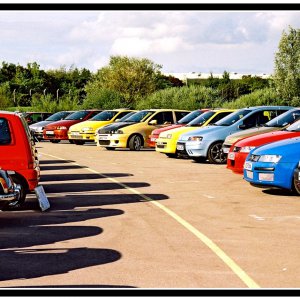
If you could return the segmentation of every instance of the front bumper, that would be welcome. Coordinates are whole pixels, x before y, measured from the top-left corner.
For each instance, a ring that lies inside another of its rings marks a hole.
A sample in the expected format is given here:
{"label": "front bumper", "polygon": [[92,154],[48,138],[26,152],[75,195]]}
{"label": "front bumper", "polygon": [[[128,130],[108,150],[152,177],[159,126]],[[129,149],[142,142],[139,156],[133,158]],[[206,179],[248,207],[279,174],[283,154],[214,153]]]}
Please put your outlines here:
{"label": "front bumper", "polygon": [[158,138],[156,141],[156,146],[155,150],[159,152],[166,153],[170,153],[172,154],[177,152],[176,147],[177,143],[173,141],[170,139],[162,138]]}
{"label": "front bumper", "polygon": [[250,183],[255,186],[264,187],[277,187],[292,190],[292,183],[294,172],[296,165],[295,163],[282,163],[254,162],[246,161],[245,166],[243,171],[244,179]]}
{"label": "front bumper", "polygon": [[249,153],[233,152],[229,152],[227,156],[227,168],[234,172],[234,173],[243,174],[243,167],[247,157]]}
{"label": "front bumper", "polygon": [[48,140],[68,140],[68,137],[67,130],[44,130],[43,133],[43,139]]}
{"label": "front bumper", "polygon": [[68,139],[73,140],[78,140],[89,141],[94,142],[95,140],[95,132],[77,132],[69,131],[68,134]]}
{"label": "front bumper", "polygon": [[185,147],[187,154],[191,157],[207,157],[207,142],[203,141],[186,141],[185,146]]}
{"label": "front bumper", "polygon": [[97,138],[97,145],[98,145],[102,147],[124,148],[127,148],[127,141],[129,137],[129,134],[98,134]]}

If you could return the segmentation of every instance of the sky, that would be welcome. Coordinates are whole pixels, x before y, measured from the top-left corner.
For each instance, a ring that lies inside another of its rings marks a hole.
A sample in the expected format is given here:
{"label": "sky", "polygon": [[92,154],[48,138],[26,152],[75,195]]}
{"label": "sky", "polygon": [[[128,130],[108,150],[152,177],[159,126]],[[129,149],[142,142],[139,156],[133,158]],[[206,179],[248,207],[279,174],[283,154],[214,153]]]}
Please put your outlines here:
{"label": "sky", "polygon": [[210,11],[198,10],[180,10],[145,10],[131,11],[118,9],[118,4],[111,10],[91,10],[73,11],[66,8],[60,11],[56,5],[53,10],[22,11],[18,9],[18,4],[11,10],[2,10],[0,5],[0,62],[19,64],[25,66],[31,62],[37,62],[42,70],[57,69],[63,66],[67,68],[73,67],[86,68],[93,72],[107,65],[111,56],[118,55],[141,58],[147,58],[162,66],[162,71],[166,73],[190,72],[205,73],[222,73],[226,70],[230,72],[258,74],[271,74],[274,69],[274,58],[283,31],[288,31],[288,26],[295,28],[300,28],[300,6],[298,11],[285,11],[259,10],[259,4],[256,10],[250,11],[240,11],[218,10],[218,3],[215,9]]}

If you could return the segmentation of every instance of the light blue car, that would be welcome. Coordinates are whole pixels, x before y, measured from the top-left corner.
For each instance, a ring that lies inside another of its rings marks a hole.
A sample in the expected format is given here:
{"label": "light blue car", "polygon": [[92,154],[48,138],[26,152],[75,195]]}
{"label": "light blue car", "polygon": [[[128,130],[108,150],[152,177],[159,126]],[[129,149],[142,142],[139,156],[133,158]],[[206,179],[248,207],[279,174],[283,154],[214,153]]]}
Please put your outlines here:
{"label": "light blue car", "polygon": [[298,137],[278,141],[263,145],[252,150],[249,154],[244,164],[244,179],[254,186],[261,187],[277,187],[295,191],[300,195],[299,178],[299,168],[300,154],[299,150],[300,144],[300,138]]}
{"label": "light blue car", "polygon": [[284,112],[293,108],[288,106],[259,106],[255,107],[250,107],[241,109],[225,117],[214,124],[185,133],[180,136],[177,142],[177,149],[178,153],[186,154],[195,161],[200,162],[204,161],[208,159],[210,163],[219,164],[226,162],[226,154],[223,154],[222,145],[226,137],[229,135],[242,130],[262,125],[266,123],[270,120]]}

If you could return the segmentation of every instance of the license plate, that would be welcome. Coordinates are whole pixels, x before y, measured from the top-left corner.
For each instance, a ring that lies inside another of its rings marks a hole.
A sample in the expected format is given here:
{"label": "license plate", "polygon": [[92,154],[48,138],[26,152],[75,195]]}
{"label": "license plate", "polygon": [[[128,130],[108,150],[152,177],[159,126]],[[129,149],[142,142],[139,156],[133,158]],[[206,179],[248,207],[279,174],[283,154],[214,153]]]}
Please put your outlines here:
{"label": "license plate", "polygon": [[79,135],[79,132],[71,132],[71,135]]}
{"label": "license plate", "polygon": [[230,152],[228,155],[228,159],[233,160],[235,159],[235,153],[234,152]]}
{"label": "license plate", "polygon": [[258,179],[262,181],[274,181],[274,174],[272,173],[259,173],[258,175]]}
{"label": "license plate", "polygon": [[252,169],[252,163],[250,162],[245,162],[244,167],[244,169],[249,170],[251,171]]}
{"label": "license plate", "polygon": [[177,150],[184,150],[184,145],[177,145]]}
{"label": "license plate", "polygon": [[98,139],[101,140],[108,140],[108,136],[99,136]]}
{"label": "license plate", "polygon": [[151,141],[154,142],[156,141],[156,138],[151,138]]}
{"label": "license plate", "polygon": [[46,134],[54,134],[54,131],[46,131]]}
{"label": "license plate", "polygon": [[223,149],[223,153],[227,154],[229,152],[229,148],[223,148],[222,151]]}
{"label": "license plate", "polygon": [[253,179],[253,172],[252,171],[248,171],[247,169],[246,173],[247,177],[251,179]]}

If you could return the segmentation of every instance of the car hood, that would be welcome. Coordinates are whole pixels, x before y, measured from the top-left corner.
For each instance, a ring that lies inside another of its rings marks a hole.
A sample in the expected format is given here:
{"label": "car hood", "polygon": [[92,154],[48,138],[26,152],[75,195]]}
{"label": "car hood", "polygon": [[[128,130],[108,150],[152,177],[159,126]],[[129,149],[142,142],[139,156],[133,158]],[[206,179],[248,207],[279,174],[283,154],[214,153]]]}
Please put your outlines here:
{"label": "car hood", "polygon": [[258,135],[263,133],[270,132],[277,130],[281,130],[283,128],[275,127],[255,127],[257,128],[252,128],[234,133],[230,135],[226,138],[224,143],[227,144],[232,144],[241,139],[252,136]]}
{"label": "car hood", "polygon": [[211,134],[215,134],[219,137],[218,138],[225,140],[226,136],[234,132],[232,126],[220,126],[210,125],[208,126],[203,127],[187,132],[188,133],[184,133],[180,136],[180,140],[189,140],[187,139],[191,136],[207,136]]}
{"label": "car hood", "polygon": [[277,131],[265,133],[256,136],[248,137],[236,142],[234,145],[238,147],[251,146],[258,146],[286,139],[290,138],[299,137],[300,137],[300,132],[296,132],[286,131],[280,130],[282,131]]}
{"label": "car hood", "polygon": [[39,127],[43,127],[51,123],[55,122],[57,121],[41,121],[30,125],[29,128],[34,129]]}
{"label": "car hood", "polygon": [[298,151],[300,146],[300,137],[295,138],[287,139],[267,144],[256,148],[250,152],[250,156],[251,154],[258,155],[281,155],[282,157],[283,158],[279,161],[282,162],[294,162],[300,160],[300,152]]}
{"label": "car hood", "polygon": [[83,121],[81,120],[59,120],[61,121],[56,121],[47,125],[47,128],[56,128],[58,126],[62,126],[69,127],[74,124],[81,122]]}
{"label": "car hood", "polygon": [[106,125],[102,127],[98,130],[98,133],[103,134],[112,133],[110,132],[115,131],[121,128],[123,128],[129,126],[133,124],[137,124],[134,122],[117,122],[112,124]]}
{"label": "car hood", "polygon": [[154,135],[158,135],[162,132],[170,130],[184,126],[186,124],[174,124],[169,126],[161,128],[160,128],[153,130],[152,134]]}

